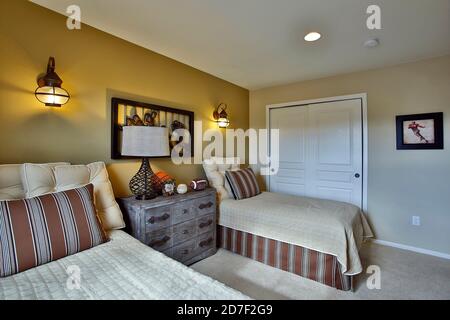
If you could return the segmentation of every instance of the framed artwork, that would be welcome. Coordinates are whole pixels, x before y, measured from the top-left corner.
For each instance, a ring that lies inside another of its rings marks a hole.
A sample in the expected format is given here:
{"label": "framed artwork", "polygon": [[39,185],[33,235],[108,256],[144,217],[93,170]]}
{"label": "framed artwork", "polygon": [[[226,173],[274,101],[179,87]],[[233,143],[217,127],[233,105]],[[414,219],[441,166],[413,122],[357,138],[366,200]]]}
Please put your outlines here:
{"label": "framed artwork", "polygon": [[443,112],[438,113],[432,113],[396,116],[397,142],[397,149],[400,150],[429,149],[443,149]]}
{"label": "framed artwork", "polygon": [[121,153],[123,127],[130,125],[142,125],[164,127],[169,129],[169,137],[168,135],[169,145],[171,150],[184,137],[179,137],[178,141],[170,141],[174,131],[177,129],[186,129],[190,132],[191,138],[191,154],[193,154],[194,146],[194,113],[190,111],[152,104],[113,97],[111,101],[111,159],[122,159],[141,158],[139,157],[122,156]]}

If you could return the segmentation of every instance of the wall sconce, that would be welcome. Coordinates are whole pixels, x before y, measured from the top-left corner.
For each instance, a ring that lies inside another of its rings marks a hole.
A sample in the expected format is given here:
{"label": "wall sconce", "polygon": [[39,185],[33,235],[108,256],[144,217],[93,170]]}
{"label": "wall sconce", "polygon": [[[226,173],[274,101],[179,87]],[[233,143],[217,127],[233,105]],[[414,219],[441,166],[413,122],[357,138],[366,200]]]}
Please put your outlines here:
{"label": "wall sconce", "polygon": [[38,79],[38,87],[35,92],[36,98],[47,106],[54,107],[60,107],[68,102],[70,98],[69,94],[66,90],[61,87],[62,81],[60,77],[55,73],[55,59],[52,57],[50,57],[48,63],[47,69],[47,73],[43,76]]}
{"label": "wall sconce", "polygon": [[224,103],[220,103],[215,110],[213,114],[214,119],[215,119],[218,124],[219,128],[227,128],[230,124],[230,120],[229,122],[227,111],[226,113],[227,105]]}

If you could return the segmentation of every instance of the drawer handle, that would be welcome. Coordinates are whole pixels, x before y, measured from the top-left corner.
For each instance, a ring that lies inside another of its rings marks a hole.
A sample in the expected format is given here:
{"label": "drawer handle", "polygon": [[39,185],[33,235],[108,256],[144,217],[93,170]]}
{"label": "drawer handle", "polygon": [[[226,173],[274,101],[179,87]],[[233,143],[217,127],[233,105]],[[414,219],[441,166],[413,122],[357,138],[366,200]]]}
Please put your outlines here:
{"label": "drawer handle", "polygon": [[164,221],[168,219],[169,217],[170,219],[170,214],[166,213],[164,215],[157,217],[153,216],[147,221],[151,224],[153,224],[160,221]]}
{"label": "drawer handle", "polygon": [[214,220],[210,219],[206,222],[203,222],[199,224],[199,226],[201,229],[209,226],[214,222],[212,221]]}
{"label": "drawer handle", "polygon": [[183,209],[182,214],[186,214],[190,211],[188,209]]}
{"label": "drawer handle", "polygon": [[213,242],[213,238],[211,237],[206,240],[200,242],[199,245],[199,246],[203,248],[204,247],[209,245]]}
{"label": "drawer handle", "polygon": [[213,206],[213,202],[210,201],[207,203],[200,204],[199,209],[203,210],[203,209],[212,207]]}
{"label": "drawer handle", "polygon": [[152,241],[149,245],[152,247],[154,246],[157,247],[164,245],[165,243],[171,239],[169,235],[168,237],[167,235],[165,236],[161,239]]}
{"label": "drawer handle", "polygon": [[183,230],[183,232],[181,233],[185,234],[189,234],[189,230]]}
{"label": "drawer handle", "polygon": [[184,249],[183,251],[182,249],[182,254],[185,255],[189,253],[189,250],[188,249]]}

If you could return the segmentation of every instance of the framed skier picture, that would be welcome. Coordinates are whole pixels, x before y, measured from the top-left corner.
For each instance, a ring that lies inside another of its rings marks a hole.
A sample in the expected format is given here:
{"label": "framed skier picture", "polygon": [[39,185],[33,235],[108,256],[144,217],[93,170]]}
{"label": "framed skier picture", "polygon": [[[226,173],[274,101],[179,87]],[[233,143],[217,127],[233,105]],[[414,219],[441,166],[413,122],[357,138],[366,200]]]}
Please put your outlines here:
{"label": "framed skier picture", "polygon": [[443,112],[438,113],[417,114],[411,115],[402,115],[396,117],[397,141],[397,149],[400,150],[425,149],[443,149]]}

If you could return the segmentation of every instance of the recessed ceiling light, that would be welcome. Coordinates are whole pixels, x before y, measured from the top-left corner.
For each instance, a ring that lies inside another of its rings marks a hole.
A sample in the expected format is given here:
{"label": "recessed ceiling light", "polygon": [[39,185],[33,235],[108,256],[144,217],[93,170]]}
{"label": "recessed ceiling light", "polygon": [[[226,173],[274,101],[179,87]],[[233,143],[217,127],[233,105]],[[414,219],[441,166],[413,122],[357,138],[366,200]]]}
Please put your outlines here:
{"label": "recessed ceiling light", "polygon": [[306,35],[305,34],[304,40],[308,42],[313,42],[318,40],[323,36],[320,33],[316,32],[311,32]]}

